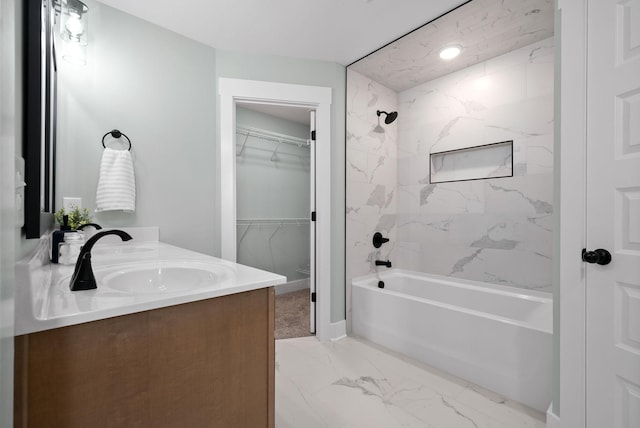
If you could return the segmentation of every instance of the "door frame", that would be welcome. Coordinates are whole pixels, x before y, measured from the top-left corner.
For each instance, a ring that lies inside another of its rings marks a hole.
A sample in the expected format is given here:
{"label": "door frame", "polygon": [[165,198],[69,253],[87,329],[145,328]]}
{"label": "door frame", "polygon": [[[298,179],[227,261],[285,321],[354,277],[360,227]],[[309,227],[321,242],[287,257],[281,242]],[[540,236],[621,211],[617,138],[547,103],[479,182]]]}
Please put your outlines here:
{"label": "door frame", "polygon": [[556,208],[555,241],[556,254],[554,266],[554,348],[554,402],[548,413],[547,422],[549,428],[564,427],[586,427],[586,292],[585,269],[579,253],[586,243],[586,172],[587,112],[587,3],[583,0],[556,0],[556,65],[556,132],[554,204]]}
{"label": "door frame", "polygon": [[322,340],[331,339],[330,305],[331,299],[331,177],[331,128],[330,124],[331,88],[229,78],[218,78],[218,91],[220,99],[220,141],[217,162],[219,177],[219,195],[218,218],[220,230],[221,258],[236,262],[236,196],[235,192],[236,134],[236,103],[240,101],[267,104],[307,107],[316,111],[316,200],[316,240],[315,244],[316,264],[315,274],[316,292],[316,337]]}
{"label": "door frame", "polygon": [[[316,324],[316,290],[316,273],[317,269],[316,264],[316,245],[317,233],[314,221],[310,221],[309,235],[310,241],[310,267],[309,271],[310,275],[310,309],[309,314],[310,328],[310,332],[315,335],[317,331]],[[309,207],[311,215],[315,215],[317,206],[316,195],[316,184],[317,180],[316,173],[316,110],[309,110],[309,122],[310,161],[311,165],[310,172],[310,200]]]}

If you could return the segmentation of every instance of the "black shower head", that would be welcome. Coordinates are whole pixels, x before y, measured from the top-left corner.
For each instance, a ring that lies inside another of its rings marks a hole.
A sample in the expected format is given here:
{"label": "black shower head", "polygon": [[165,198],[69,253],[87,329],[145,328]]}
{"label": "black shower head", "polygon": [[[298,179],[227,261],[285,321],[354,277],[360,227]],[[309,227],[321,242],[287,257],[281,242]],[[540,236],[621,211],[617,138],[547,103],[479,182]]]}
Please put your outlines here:
{"label": "black shower head", "polygon": [[385,124],[390,124],[395,121],[398,115],[398,113],[394,111],[395,112],[386,113],[388,112],[378,110],[377,113],[378,118],[381,114],[385,114],[386,116],[385,120]]}
{"label": "black shower head", "polygon": [[385,121],[386,124],[389,124],[395,121],[398,115],[398,113],[394,111],[395,112],[392,112],[388,113],[386,118]]}

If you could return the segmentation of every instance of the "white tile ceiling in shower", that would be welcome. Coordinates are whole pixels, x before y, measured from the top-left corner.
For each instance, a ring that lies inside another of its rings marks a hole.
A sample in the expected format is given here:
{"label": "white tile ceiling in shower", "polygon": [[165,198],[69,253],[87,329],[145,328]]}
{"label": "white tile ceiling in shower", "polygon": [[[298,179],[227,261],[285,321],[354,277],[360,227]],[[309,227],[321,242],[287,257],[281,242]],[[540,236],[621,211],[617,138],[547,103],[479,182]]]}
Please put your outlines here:
{"label": "white tile ceiling in shower", "polygon": [[[398,92],[414,87],[420,84],[552,36],[554,29],[554,0],[473,0],[351,65],[350,68]],[[458,57],[449,61],[444,61],[439,58],[439,53],[442,48],[454,44],[460,45],[464,48]]]}

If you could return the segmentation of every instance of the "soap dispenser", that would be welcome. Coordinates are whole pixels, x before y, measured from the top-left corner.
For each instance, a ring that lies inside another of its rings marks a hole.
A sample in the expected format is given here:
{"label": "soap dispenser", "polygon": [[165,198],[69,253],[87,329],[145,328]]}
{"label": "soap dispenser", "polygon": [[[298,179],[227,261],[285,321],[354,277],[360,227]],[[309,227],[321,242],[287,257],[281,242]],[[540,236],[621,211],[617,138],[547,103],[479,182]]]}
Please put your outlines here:
{"label": "soap dispenser", "polygon": [[63,215],[63,223],[60,227],[60,229],[53,232],[51,236],[51,240],[50,259],[52,263],[58,263],[59,255],[59,246],[64,240],[64,234],[71,232],[71,228],[68,224],[68,215]]}
{"label": "soap dispenser", "polygon": [[60,243],[58,254],[59,254],[58,263],[65,265],[74,265],[76,262],[83,244],[84,244],[84,237],[82,232],[72,231],[69,233],[64,234],[64,242]]}

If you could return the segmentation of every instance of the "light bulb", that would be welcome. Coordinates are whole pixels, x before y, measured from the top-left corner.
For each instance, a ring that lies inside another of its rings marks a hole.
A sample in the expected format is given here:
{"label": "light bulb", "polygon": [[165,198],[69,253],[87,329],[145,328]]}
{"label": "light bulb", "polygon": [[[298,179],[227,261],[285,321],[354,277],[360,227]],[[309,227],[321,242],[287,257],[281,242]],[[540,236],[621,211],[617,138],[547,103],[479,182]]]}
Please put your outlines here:
{"label": "light bulb", "polygon": [[442,49],[439,54],[440,58],[444,60],[450,60],[458,56],[461,52],[461,47],[457,45],[453,46],[449,46]]}
{"label": "light bulb", "polygon": [[71,37],[77,37],[82,34],[84,30],[83,25],[78,15],[70,15],[65,24],[65,28],[69,33]]}
{"label": "light bulb", "polygon": [[82,45],[75,42],[65,41],[64,40],[62,48],[62,58],[66,61],[74,65],[78,66],[82,65],[86,65],[87,61],[86,56],[86,45]]}
{"label": "light bulb", "polygon": [[88,9],[86,5],[79,0],[55,0],[57,1],[61,1],[61,10],[60,37],[65,41],[86,45],[88,42],[87,36],[88,28]]}

